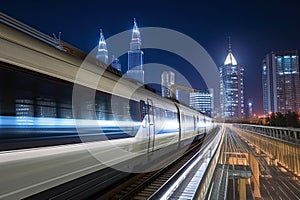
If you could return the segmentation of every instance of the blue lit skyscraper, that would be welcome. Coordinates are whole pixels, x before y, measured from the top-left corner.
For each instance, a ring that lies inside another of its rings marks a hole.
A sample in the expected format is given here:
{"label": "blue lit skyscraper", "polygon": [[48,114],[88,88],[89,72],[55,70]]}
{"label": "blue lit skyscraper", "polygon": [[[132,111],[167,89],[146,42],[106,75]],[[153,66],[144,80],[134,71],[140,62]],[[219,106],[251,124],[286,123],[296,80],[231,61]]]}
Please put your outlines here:
{"label": "blue lit skyscraper", "polygon": [[126,74],[127,77],[140,81],[142,83],[144,83],[144,79],[143,60],[143,52],[141,49],[141,39],[139,30],[135,19],[134,18],[134,23],[130,45],[130,51],[128,51],[128,70]]}
{"label": "blue lit skyscraper", "polygon": [[195,109],[206,114],[207,115],[212,117],[214,113],[214,100],[213,89],[209,89],[201,92],[200,91],[196,92],[193,92],[189,94],[189,105]]}
{"label": "blue lit skyscraper", "polygon": [[106,64],[108,63],[108,52],[105,39],[104,40],[104,36],[101,28],[100,31],[100,37],[99,42],[98,49],[96,57],[99,61],[101,61]]}
{"label": "blue lit skyscraper", "polygon": [[299,67],[299,59],[297,51],[283,51],[279,52],[272,52],[266,55],[265,59],[263,59],[262,66],[262,70],[263,104],[264,114],[267,115],[271,112],[280,112],[284,114],[290,111],[293,112],[300,112],[300,90]]}
{"label": "blue lit skyscraper", "polygon": [[243,76],[244,70],[243,66],[238,64],[232,53],[230,39],[229,37],[229,51],[225,61],[223,65],[219,68],[220,74],[220,90],[221,116],[227,119],[235,119],[244,117],[244,95]]}

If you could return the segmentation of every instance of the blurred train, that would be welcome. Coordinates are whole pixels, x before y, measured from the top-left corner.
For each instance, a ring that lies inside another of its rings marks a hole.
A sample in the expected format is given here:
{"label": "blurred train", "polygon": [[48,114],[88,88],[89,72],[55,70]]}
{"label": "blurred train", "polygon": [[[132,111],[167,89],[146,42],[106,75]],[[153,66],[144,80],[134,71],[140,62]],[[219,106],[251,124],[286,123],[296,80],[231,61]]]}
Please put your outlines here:
{"label": "blurred train", "polygon": [[[97,60],[87,59],[85,54],[65,43],[59,44],[51,38],[1,13],[0,36],[0,141],[0,198],[15,199],[27,197],[100,170],[142,154],[146,155],[174,144],[190,144],[184,142],[203,137],[213,126],[212,119],[178,102],[163,98],[147,89],[141,84],[133,80],[123,78],[117,74],[110,72],[99,64]],[[123,153],[116,153],[116,148],[123,150],[128,153],[125,157]],[[95,155],[100,159],[103,163],[95,159]]]}

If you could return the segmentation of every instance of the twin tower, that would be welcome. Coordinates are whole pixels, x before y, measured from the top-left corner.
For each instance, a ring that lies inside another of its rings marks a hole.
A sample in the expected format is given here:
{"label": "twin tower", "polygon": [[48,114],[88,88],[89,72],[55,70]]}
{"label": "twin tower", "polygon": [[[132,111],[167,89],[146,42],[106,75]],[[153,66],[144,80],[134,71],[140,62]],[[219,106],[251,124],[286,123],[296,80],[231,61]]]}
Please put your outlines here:
{"label": "twin tower", "polygon": [[[143,52],[141,49],[141,41],[140,32],[137,25],[135,18],[134,20],[134,24],[132,32],[132,36],[130,44],[130,49],[128,52],[128,69],[125,75],[123,76],[134,79],[142,83],[144,83],[144,79],[143,60]],[[105,63],[105,64],[109,64],[108,59],[108,52],[105,39],[102,31],[100,28],[100,36],[97,54],[96,57],[99,60]],[[120,63],[118,59],[113,57],[112,61],[110,65],[120,71],[121,71],[121,67]]]}

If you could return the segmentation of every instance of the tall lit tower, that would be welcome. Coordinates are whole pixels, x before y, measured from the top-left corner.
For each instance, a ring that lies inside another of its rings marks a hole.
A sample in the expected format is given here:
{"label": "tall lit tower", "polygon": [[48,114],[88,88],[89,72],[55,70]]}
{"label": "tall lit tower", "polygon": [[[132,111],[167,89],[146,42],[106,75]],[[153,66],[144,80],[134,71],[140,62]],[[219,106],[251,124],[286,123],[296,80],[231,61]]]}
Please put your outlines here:
{"label": "tall lit tower", "polygon": [[220,89],[221,115],[226,119],[235,119],[244,117],[244,95],[243,76],[244,70],[243,66],[238,64],[232,53],[230,37],[229,38],[229,51],[224,63],[219,69],[220,73]]}
{"label": "tall lit tower", "polygon": [[100,31],[100,37],[99,42],[98,49],[96,57],[97,59],[105,63],[106,64],[108,64],[108,52],[105,39],[104,40],[104,36],[101,28]]}
{"label": "tall lit tower", "polygon": [[263,104],[264,114],[267,115],[271,112],[280,112],[284,114],[290,111],[293,112],[300,112],[300,89],[299,66],[299,59],[298,52],[295,50],[292,51],[284,51],[272,52],[266,55],[262,62],[262,70]]}
{"label": "tall lit tower", "polygon": [[134,23],[130,45],[130,51],[128,51],[128,70],[126,74],[127,77],[138,80],[139,81],[142,83],[144,83],[144,79],[143,60],[143,52],[141,49],[141,41],[140,32],[137,25],[135,18],[134,19]]}

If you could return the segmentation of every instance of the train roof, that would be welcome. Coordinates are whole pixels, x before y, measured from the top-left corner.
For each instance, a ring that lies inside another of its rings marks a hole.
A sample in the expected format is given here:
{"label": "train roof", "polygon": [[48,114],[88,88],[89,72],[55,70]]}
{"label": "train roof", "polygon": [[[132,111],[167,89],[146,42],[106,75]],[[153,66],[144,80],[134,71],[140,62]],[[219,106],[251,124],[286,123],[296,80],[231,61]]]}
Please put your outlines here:
{"label": "train roof", "polygon": [[[17,20],[3,13],[0,13],[0,22],[21,32],[41,41],[58,49],[65,52],[70,55],[76,57],[77,57],[82,60],[86,58],[88,54],[87,53],[72,45],[62,40],[58,39],[55,37],[50,37],[50,36],[35,29]],[[119,72],[119,71],[114,68],[110,66],[107,66],[107,71],[109,71],[119,76],[123,75]]]}

